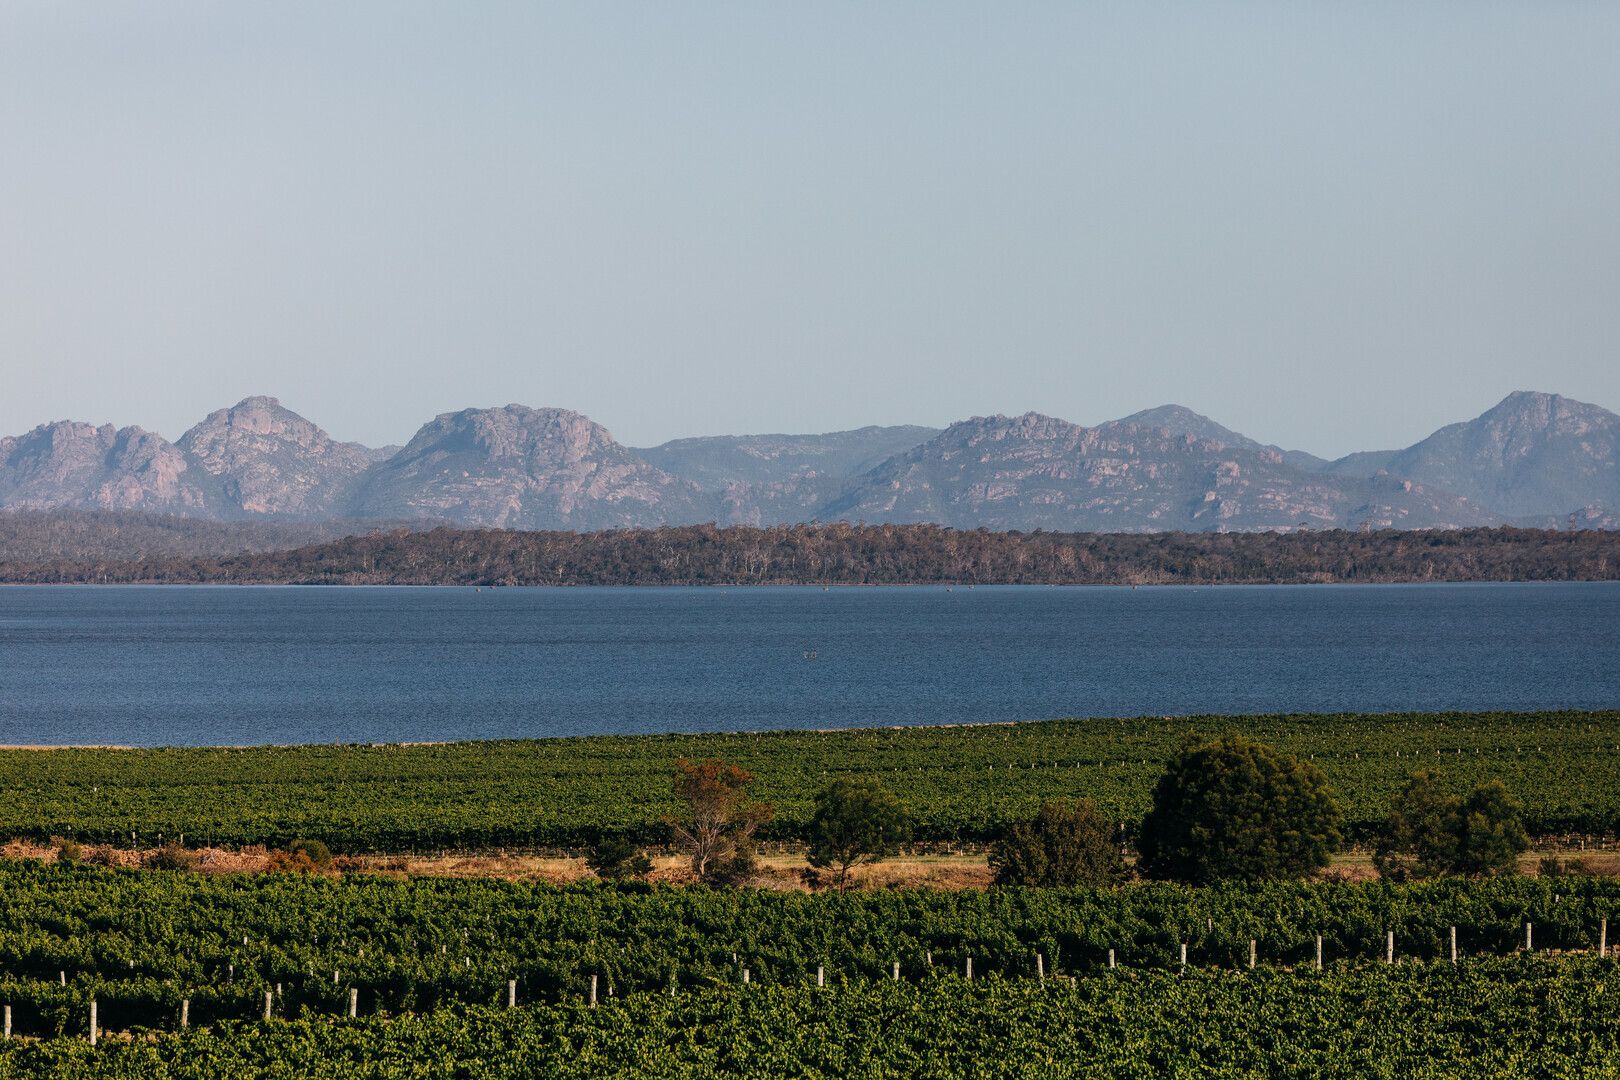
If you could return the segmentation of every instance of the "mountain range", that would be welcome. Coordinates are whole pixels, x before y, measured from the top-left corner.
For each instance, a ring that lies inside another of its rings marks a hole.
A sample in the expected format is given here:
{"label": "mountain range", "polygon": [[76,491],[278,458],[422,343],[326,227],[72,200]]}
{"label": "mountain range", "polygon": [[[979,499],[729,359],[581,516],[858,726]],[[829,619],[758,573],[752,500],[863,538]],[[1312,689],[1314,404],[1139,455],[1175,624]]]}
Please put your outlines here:
{"label": "mountain range", "polygon": [[1405,449],[1360,452],[1332,461],[1252,440],[1184,407],[1169,404],[1087,428],[1044,414],[974,417],[937,429],[901,425],[813,435],[746,435],[680,439],[650,448],[625,447],[593,420],[565,409],[510,406],[445,413],[425,424],[404,447],[373,448],[339,441],[271,397],[253,397],[211,414],[173,443],[142,428],[57,421],[0,441],[0,510],[139,510],[221,521],[432,520],[473,527],[582,530],[701,523],[768,525],[809,521],[930,522],[962,528],[1129,532],[1461,527],[1504,524],[1620,528],[1620,415],[1551,393],[1515,392],[1477,418],[1450,425]]}

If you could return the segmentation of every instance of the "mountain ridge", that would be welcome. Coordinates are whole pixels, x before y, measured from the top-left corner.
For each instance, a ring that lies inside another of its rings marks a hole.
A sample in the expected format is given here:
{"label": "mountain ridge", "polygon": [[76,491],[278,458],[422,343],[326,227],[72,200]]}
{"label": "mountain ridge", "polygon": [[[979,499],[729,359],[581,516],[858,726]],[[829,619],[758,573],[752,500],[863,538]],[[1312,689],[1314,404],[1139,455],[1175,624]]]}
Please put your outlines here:
{"label": "mountain ridge", "polygon": [[255,396],[211,413],[174,443],[141,428],[58,421],[0,440],[0,510],[141,511],[219,520],[433,520],[469,527],[588,530],[710,523],[770,526],[812,521],[929,522],[960,528],[1138,531],[1289,531],[1304,528],[1458,528],[1507,524],[1609,528],[1620,513],[1620,415],[1559,395],[1517,390],[1477,418],[1452,424],[1401,450],[1356,452],[1331,461],[1250,438],[1182,405],[1166,404],[1088,427],[1039,413],[969,417],[942,428],[875,425],[841,432],[694,437],[645,448],[626,447],[594,420],[572,410],[511,405],[440,413],[401,447],[374,448],[339,441],[273,397]]}

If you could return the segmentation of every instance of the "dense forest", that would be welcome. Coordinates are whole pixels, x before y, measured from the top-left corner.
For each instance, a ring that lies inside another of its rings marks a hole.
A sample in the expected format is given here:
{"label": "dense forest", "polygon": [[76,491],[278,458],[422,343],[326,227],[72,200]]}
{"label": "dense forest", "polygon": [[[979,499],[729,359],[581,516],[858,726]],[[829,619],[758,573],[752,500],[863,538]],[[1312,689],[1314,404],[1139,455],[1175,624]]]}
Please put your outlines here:
{"label": "dense forest", "polygon": [[580,533],[450,529],[413,532],[398,528],[281,551],[245,551],[230,555],[154,553],[136,557],[54,556],[14,544],[0,548],[0,581],[15,583],[245,583],[464,585],[943,584],[1146,584],[1612,580],[1620,578],[1620,532],[1487,528],[1444,531],[1117,534],[962,531],[931,525],[818,524],[774,528],[690,526]]}

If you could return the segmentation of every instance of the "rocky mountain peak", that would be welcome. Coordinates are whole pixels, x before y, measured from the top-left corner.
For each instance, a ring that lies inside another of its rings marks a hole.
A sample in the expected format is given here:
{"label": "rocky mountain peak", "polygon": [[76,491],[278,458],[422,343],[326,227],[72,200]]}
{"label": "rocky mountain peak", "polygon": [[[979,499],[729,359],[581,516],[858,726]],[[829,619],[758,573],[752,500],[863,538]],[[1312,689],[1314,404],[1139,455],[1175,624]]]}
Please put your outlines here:
{"label": "rocky mountain peak", "polygon": [[441,414],[422,428],[397,455],[372,470],[359,497],[358,512],[368,516],[436,516],[461,523],[514,528],[604,528],[714,519],[713,501],[695,485],[665,473],[616,442],[606,428],[571,410],[511,405]]}
{"label": "rocky mountain peak", "polygon": [[1518,390],[1475,419],[1446,426],[1425,439],[1393,455],[1385,466],[1387,472],[1460,494],[1515,518],[1565,514],[1588,505],[1620,507],[1620,417],[1604,408],[1554,394]]}
{"label": "rocky mountain peak", "polygon": [[187,432],[177,444],[204,472],[217,479],[220,495],[234,512],[312,517],[332,513],[345,502],[359,476],[372,464],[371,452],[358,444],[336,442],[321,428],[267,396],[253,396],[227,409],[217,410]]}
{"label": "rocky mountain peak", "polygon": [[118,428],[64,420],[41,425],[21,436],[0,441],[0,506],[19,509],[52,509],[64,507],[117,510],[163,510],[179,512],[207,512],[207,488],[191,470],[184,454],[160,436],[137,427]]}

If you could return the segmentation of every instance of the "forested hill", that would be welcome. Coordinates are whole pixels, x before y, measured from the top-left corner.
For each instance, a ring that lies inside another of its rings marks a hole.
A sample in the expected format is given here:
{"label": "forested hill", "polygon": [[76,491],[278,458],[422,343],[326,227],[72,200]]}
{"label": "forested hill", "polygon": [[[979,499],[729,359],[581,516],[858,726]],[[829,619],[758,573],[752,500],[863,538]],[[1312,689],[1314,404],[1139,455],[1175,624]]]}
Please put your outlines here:
{"label": "forested hill", "polygon": [[1104,584],[1612,580],[1620,578],[1620,532],[1486,528],[1446,531],[1119,534],[961,531],[931,525],[865,526],[834,524],[772,528],[696,526],[583,533],[437,529],[426,532],[379,532],[283,551],[216,557],[161,557],[121,561],[68,560],[0,563],[0,581],[15,583],[262,583],[468,585],[906,584]]}

